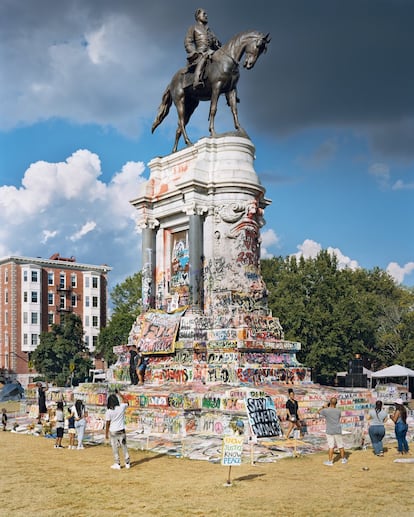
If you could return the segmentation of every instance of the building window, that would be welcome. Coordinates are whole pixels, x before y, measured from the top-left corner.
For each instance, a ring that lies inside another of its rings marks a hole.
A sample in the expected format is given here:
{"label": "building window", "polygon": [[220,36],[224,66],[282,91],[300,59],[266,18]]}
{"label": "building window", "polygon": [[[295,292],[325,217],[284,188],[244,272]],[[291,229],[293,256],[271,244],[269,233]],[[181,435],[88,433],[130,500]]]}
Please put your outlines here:
{"label": "building window", "polygon": [[37,283],[38,281],[38,272],[36,271],[31,271],[31,280],[33,283]]}
{"label": "building window", "polygon": [[94,350],[95,349],[98,343],[98,336],[94,336],[96,335],[92,336],[93,346]]}
{"label": "building window", "polygon": [[23,273],[23,281],[26,282],[28,281],[28,274],[27,270],[24,270]]}
{"label": "building window", "polygon": [[7,283],[8,283],[8,269],[5,269],[4,274],[4,282]]}
{"label": "building window", "polygon": [[28,344],[28,335],[29,334],[25,333],[23,335],[23,344],[26,345]]}
{"label": "building window", "polygon": [[85,344],[88,349],[89,347],[89,336],[86,335],[85,338]]}
{"label": "building window", "polygon": [[31,323],[35,325],[38,324],[38,313],[36,312],[32,312],[31,315]]}
{"label": "building window", "polygon": [[94,327],[98,327],[98,316],[92,316],[92,326]]}
{"label": "building window", "polygon": [[59,287],[63,289],[65,288],[65,273],[60,273]]}
{"label": "building window", "polygon": [[91,297],[87,296],[85,298],[85,307],[89,307],[90,305],[90,298]]}
{"label": "building window", "polygon": [[38,303],[38,292],[36,291],[32,291],[31,294],[31,302],[34,303]]}
{"label": "building window", "polygon": [[65,304],[66,306],[65,302],[66,301],[65,299],[65,295],[60,295],[60,299],[59,306],[60,309],[65,309]]}
{"label": "building window", "polygon": [[77,286],[77,278],[76,274],[71,274],[71,286],[72,288],[76,288]]}
{"label": "building window", "polygon": [[54,324],[54,313],[48,313],[48,325],[50,325]]}
{"label": "building window", "polygon": [[92,288],[98,288],[98,278],[96,277],[92,277]]}
{"label": "building window", "polygon": [[89,316],[87,316],[89,315],[85,316],[85,327],[89,327],[90,323],[89,322]]}
{"label": "building window", "polygon": [[28,323],[28,314],[27,312],[23,312],[23,323],[26,324]]}
{"label": "building window", "polygon": [[5,314],[5,324],[8,325],[8,312],[6,309]]}
{"label": "building window", "polygon": [[52,272],[48,272],[48,284],[49,286],[53,286],[54,284],[54,273]]}
{"label": "building window", "polygon": [[85,288],[89,288],[89,277],[85,277]]}
{"label": "building window", "polygon": [[71,303],[72,307],[76,307],[77,305],[77,297],[76,295],[72,295],[71,298]]}
{"label": "building window", "polygon": [[6,290],[5,293],[5,303],[8,303],[8,290]]}
{"label": "building window", "polygon": [[25,292],[23,294],[23,301],[27,303],[28,301],[28,294],[29,293]]}
{"label": "building window", "polygon": [[38,335],[36,334],[31,334],[31,345],[33,346],[37,346],[38,342]]}
{"label": "building window", "polygon": [[93,296],[92,299],[92,307],[93,307],[97,308],[98,306],[98,298],[97,296]]}
{"label": "building window", "polygon": [[9,336],[8,332],[5,332],[4,339],[5,345],[7,349],[9,345]]}
{"label": "building window", "polygon": [[48,293],[48,305],[54,305],[54,293]]}

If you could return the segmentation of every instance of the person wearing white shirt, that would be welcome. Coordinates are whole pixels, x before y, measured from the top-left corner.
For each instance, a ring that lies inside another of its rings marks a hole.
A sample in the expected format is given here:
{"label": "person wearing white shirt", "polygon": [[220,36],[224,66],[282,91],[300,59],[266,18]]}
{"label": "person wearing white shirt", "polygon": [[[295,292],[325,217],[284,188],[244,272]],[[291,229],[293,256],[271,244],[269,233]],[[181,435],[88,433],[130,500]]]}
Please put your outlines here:
{"label": "person wearing white shirt", "polygon": [[130,458],[127,446],[125,426],[125,411],[128,406],[128,402],[124,399],[123,395],[119,393],[122,403],[120,403],[117,390],[114,394],[109,395],[107,403],[107,409],[105,417],[106,424],[105,429],[105,438],[110,440],[115,462],[111,467],[112,469],[121,470],[119,451],[120,447],[122,449],[125,463],[125,468],[130,469]]}

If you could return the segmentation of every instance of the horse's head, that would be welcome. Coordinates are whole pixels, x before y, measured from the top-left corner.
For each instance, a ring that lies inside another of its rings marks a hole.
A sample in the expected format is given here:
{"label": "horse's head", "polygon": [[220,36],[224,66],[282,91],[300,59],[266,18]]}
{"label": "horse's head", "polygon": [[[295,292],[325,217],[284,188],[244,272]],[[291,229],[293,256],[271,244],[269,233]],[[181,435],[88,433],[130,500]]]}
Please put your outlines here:
{"label": "horse's head", "polygon": [[255,32],[250,37],[245,47],[245,59],[243,65],[246,69],[251,69],[255,64],[259,56],[264,52],[266,52],[268,43],[272,40],[269,37],[269,33],[265,35],[261,33]]}

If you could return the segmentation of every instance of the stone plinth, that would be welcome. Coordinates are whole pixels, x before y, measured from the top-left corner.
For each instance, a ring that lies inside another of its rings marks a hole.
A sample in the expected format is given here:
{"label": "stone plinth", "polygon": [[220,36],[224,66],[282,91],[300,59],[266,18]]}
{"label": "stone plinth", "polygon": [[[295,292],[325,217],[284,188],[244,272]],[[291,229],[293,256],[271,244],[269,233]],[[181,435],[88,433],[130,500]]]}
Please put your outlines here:
{"label": "stone plinth", "polygon": [[[138,212],[138,224],[142,229],[143,300],[144,315],[139,318],[131,331],[129,343],[138,345],[144,354],[152,356],[146,376],[148,382],[158,384],[171,381],[179,384],[196,381],[205,384],[223,382],[227,384],[252,383],[256,385],[279,383],[292,384],[310,380],[310,372],[295,359],[301,343],[286,341],[278,318],[271,315],[267,305],[266,288],[260,273],[260,229],[264,224],[263,213],[269,201],[254,169],[254,146],[248,138],[236,136],[224,136],[217,138],[204,138],[192,146],[169,156],[154,159],[149,163],[150,177],[133,203]],[[149,312],[154,309],[176,315],[171,317]],[[185,313],[179,314],[179,326],[176,321],[178,309],[188,307]],[[174,334],[174,344],[169,337]]]}

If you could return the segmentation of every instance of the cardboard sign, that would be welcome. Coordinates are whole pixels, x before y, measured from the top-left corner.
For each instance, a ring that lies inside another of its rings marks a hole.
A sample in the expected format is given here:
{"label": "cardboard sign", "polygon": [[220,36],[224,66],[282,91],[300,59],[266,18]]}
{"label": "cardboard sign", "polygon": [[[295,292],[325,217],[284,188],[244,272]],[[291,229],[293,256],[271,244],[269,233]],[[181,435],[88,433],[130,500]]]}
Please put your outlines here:
{"label": "cardboard sign", "polygon": [[246,405],[249,421],[253,434],[260,438],[261,437],[282,436],[282,432],[279,419],[277,415],[273,401],[270,396],[265,397],[253,398],[247,398]]}
{"label": "cardboard sign", "polygon": [[244,440],[242,436],[226,436],[223,438],[222,459],[221,464],[226,466],[230,466],[241,465],[242,460],[243,444]]}

